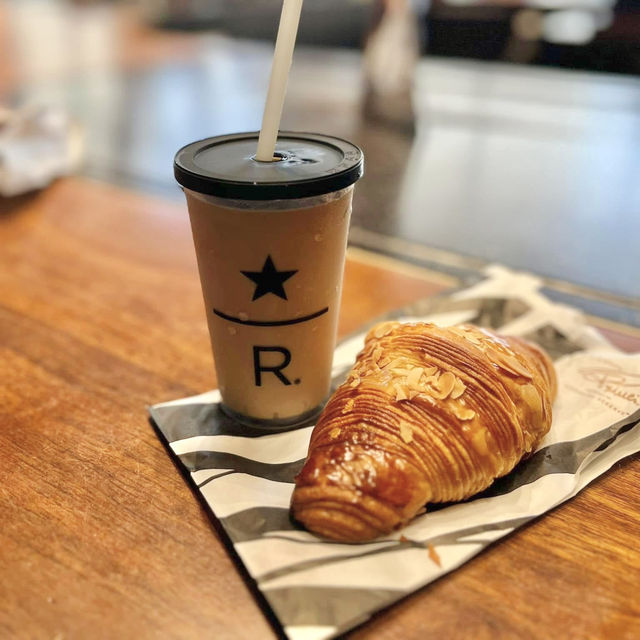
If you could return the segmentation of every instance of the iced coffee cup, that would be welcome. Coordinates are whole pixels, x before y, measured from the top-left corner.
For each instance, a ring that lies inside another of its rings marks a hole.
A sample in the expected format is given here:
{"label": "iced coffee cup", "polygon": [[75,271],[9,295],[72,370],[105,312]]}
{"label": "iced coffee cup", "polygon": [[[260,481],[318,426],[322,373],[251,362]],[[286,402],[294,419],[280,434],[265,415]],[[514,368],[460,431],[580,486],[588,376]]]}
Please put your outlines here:
{"label": "iced coffee cup", "polygon": [[258,134],[249,133],[217,137],[189,144],[177,153],[174,164],[175,176],[186,194],[223,410],[241,422],[271,426],[302,424],[319,412],[328,396],[335,343],[353,186],[363,173],[362,151],[347,141],[323,135],[280,133],[273,162],[258,162],[254,157]]}

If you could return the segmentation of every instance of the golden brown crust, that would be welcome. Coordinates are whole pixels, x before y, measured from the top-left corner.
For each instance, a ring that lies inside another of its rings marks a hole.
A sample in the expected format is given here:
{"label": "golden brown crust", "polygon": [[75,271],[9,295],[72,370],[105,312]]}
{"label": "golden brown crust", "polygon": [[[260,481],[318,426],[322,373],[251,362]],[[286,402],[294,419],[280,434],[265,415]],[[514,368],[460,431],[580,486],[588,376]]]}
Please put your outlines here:
{"label": "golden brown crust", "polygon": [[428,323],[401,324],[391,322],[372,328],[347,380],[331,398],[312,433],[307,460],[297,479],[292,499],[292,516],[310,530],[333,540],[364,541],[406,525],[428,503],[463,500],[488,487],[494,479],[511,471],[518,461],[536,448],[551,425],[551,407],[557,387],[553,366],[547,355],[535,346],[517,338],[506,338],[468,324],[444,329]]}

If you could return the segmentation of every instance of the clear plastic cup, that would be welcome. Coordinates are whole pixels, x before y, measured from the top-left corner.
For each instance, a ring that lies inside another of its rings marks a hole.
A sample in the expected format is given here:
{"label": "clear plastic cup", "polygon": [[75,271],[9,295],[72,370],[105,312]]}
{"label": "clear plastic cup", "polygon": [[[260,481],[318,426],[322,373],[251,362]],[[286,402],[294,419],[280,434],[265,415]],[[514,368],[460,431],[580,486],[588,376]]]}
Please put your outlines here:
{"label": "clear plastic cup", "polygon": [[362,152],[346,141],[325,136],[282,133],[276,148],[280,160],[264,164],[253,159],[258,134],[241,134],[202,141],[183,148],[176,157],[176,177],[183,187],[187,200],[223,410],[243,423],[271,426],[303,424],[320,411],[329,393],[354,182],[363,174]]}

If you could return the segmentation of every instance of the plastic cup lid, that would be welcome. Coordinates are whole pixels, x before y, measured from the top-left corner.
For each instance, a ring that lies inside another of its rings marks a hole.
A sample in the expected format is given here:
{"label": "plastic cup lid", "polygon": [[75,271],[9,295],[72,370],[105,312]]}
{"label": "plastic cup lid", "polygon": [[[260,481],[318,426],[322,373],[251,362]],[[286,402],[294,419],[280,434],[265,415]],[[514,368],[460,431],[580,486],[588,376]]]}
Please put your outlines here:
{"label": "plastic cup lid", "polygon": [[322,195],[343,189],[355,183],[363,174],[364,168],[363,153],[358,147],[343,139],[317,134],[281,132],[278,138],[275,155],[279,160],[271,162],[260,162],[254,159],[257,146],[258,132],[213,137],[192,143],[179,150],[174,159],[174,173],[177,181],[183,187],[199,193],[230,199],[259,200],[292,199]]}

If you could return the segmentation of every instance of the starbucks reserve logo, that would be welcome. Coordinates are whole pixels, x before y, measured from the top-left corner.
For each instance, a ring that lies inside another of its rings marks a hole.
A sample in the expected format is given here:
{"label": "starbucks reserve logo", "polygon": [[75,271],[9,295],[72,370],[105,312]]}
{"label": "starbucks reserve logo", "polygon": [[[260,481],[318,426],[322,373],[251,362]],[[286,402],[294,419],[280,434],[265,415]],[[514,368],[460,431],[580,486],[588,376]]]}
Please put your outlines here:
{"label": "starbucks reserve logo", "polygon": [[268,255],[260,272],[246,271],[241,271],[242,274],[256,285],[252,300],[252,302],[268,294],[273,294],[285,300],[288,300],[284,287],[284,283],[298,273],[298,270],[284,271],[281,272],[277,270],[270,255]]}
{"label": "starbucks reserve logo", "polygon": [[[285,386],[300,383],[300,379],[296,379],[292,382],[283,371],[291,364],[292,358],[291,350],[283,346],[273,345],[253,345],[254,382],[259,388],[263,383],[264,375],[272,374]],[[268,254],[260,271],[241,270],[241,274],[255,285],[251,303],[256,301],[267,295],[273,295],[287,302],[288,298],[284,284],[298,273],[298,269],[278,271],[271,255]],[[254,320],[247,317],[232,316],[218,309],[212,309],[215,315],[229,322],[241,325],[259,327],[278,327],[305,323],[313,320],[329,312],[329,306],[302,317],[264,320]],[[266,354],[278,354],[282,357],[280,362],[265,364]]]}

